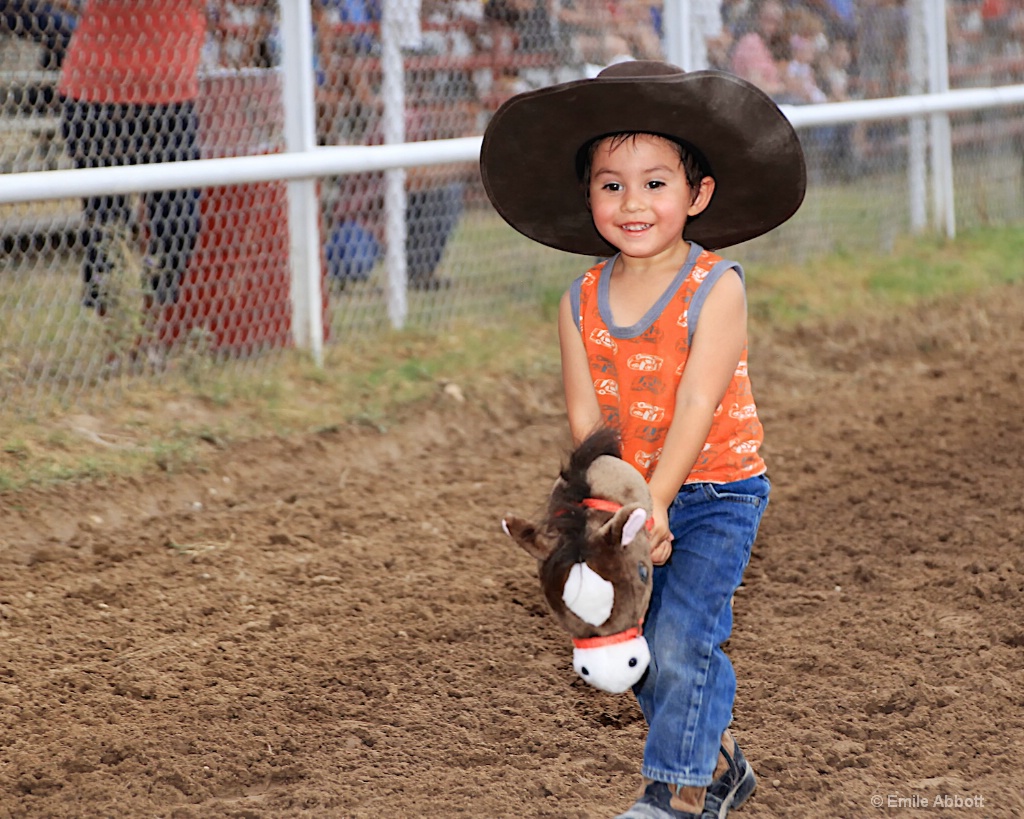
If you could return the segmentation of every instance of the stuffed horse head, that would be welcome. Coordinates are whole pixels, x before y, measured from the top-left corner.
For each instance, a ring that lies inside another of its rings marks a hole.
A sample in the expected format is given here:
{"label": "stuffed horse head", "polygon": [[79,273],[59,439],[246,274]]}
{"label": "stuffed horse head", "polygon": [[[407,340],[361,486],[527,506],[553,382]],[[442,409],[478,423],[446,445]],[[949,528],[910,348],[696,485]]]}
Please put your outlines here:
{"label": "stuffed horse head", "polygon": [[573,452],[552,489],[545,518],[537,524],[510,514],[503,521],[503,530],[537,561],[542,591],[554,617],[574,639],[573,667],[584,680],[600,689],[616,694],[626,690],[641,679],[651,659],[648,645],[642,634],[642,624],[652,589],[649,529],[652,521],[652,500],[646,483],[640,473],[622,459],[619,438],[615,431],[603,427],[584,440]]}

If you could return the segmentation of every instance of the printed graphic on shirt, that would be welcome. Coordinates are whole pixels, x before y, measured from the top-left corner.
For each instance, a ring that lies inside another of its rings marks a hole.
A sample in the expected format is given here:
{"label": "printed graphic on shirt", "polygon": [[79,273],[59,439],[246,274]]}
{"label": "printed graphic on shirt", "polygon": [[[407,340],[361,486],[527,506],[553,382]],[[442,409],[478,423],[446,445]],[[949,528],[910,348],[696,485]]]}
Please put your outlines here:
{"label": "printed graphic on shirt", "polygon": [[614,376],[617,372],[617,368],[613,360],[603,355],[593,355],[588,357],[590,368],[592,373],[597,374]]}
{"label": "printed graphic on shirt", "polygon": [[653,469],[661,455],[662,449],[660,448],[652,452],[645,451],[641,450],[636,453],[634,460],[635,465],[639,467],[641,472],[646,474]]}
{"label": "printed graphic on shirt", "polygon": [[661,426],[639,426],[637,429],[637,438],[648,443],[660,440],[667,432],[667,427]]}
{"label": "printed graphic on shirt", "polygon": [[750,440],[743,440],[730,443],[730,447],[733,452],[743,455],[747,455],[756,453],[758,449],[758,445],[756,441]]}
{"label": "printed graphic on shirt", "polygon": [[665,419],[666,415],[665,408],[650,404],[646,402],[640,401],[630,405],[629,412],[630,416],[644,421],[657,423]]}
{"label": "printed graphic on shirt", "polygon": [[750,420],[757,416],[756,408],[753,403],[741,406],[733,404],[729,411],[729,416],[737,420]]}
{"label": "printed graphic on shirt", "polygon": [[663,395],[666,389],[664,380],[656,375],[642,375],[630,381],[630,390],[636,393],[643,392],[648,392],[655,396]]}
{"label": "printed graphic on shirt", "polygon": [[632,370],[646,372],[656,372],[660,369],[664,361],[663,357],[644,353],[638,353],[627,357],[627,367]]}
{"label": "printed graphic on shirt", "polygon": [[594,343],[609,349],[614,353],[618,353],[618,346],[615,340],[606,329],[600,328],[595,330],[591,333],[590,340]]}
{"label": "printed graphic on shirt", "polygon": [[661,343],[664,337],[664,331],[657,325],[651,325],[639,338],[639,340],[647,344],[657,345]]}

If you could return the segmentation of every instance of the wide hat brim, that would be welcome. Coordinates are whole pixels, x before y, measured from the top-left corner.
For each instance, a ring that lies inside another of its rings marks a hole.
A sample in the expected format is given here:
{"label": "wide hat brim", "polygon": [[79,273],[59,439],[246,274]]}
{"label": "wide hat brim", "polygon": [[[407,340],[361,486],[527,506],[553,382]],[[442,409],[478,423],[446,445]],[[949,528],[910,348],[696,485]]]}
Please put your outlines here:
{"label": "wide hat brim", "polygon": [[701,155],[717,185],[708,208],[688,223],[683,236],[711,250],[726,247],[760,236],[788,220],[802,204],[806,187],[806,169],[800,142],[791,124],[773,101],[755,86],[733,75],[717,71],[688,72],[661,62],[637,61],[613,65],[593,79],[578,80],[521,94],[505,102],[492,117],[483,139],[480,162],[484,189],[497,211],[515,230],[544,245],[578,254],[607,257],[617,251],[594,228],[576,166],[579,149],[599,137],[620,132],[645,132],[663,135],[691,146]]}

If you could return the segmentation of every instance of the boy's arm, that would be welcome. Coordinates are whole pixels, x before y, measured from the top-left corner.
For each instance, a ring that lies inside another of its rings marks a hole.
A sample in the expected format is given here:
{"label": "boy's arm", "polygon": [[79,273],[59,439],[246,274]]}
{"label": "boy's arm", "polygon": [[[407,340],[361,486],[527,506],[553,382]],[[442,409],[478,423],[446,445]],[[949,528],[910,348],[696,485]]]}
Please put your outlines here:
{"label": "boy's arm", "polygon": [[649,481],[654,507],[655,526],[652,536],[652,557],[657,563],[666,561],[671,550],[667,511],[693,467],[705,443],[713,421],[715,411],[723,399],[741,357],[746,340],[746,302],[743,284],[736,271],[728,271],[713,287],[704,304],[677,393],[674,413],[657,466]]}
{"label": "boy's arm", "polygon": [[584,344],[573,315],[570,296],[567,290],[560,302],[558,323],[564,396],[573,443],[577,445],[601,423],[602,417],[595,393]]}

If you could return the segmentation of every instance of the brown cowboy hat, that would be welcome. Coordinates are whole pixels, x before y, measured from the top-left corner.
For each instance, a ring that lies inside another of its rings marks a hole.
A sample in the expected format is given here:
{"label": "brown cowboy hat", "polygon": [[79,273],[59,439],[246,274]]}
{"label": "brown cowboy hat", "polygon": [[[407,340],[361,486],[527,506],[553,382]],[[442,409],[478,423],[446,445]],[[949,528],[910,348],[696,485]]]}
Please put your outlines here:
{"label": "brown cowboy hat", "polygon": [[623,132],[647,132],[662,135],[693,148],[717,186],[707,210],[687,223],[684,237],[712,250],[750,240],[782,224],[798,210],[806,189],[806,170],[800,142],[792,126],[774,102],[755,86],[733,75],[717,71],[685,72],[674,65],[655,61],[629,61],[605,68],[596,78],[573,81],[517,95],[502,105],[490,120],[483,139],[480,162],[484,188],[497,211],[512,227],[535,241],[564,251],[595,256],[610,256],[617,250],[604,240],[593,225],[578,170],[580,151],[598,137]]}

